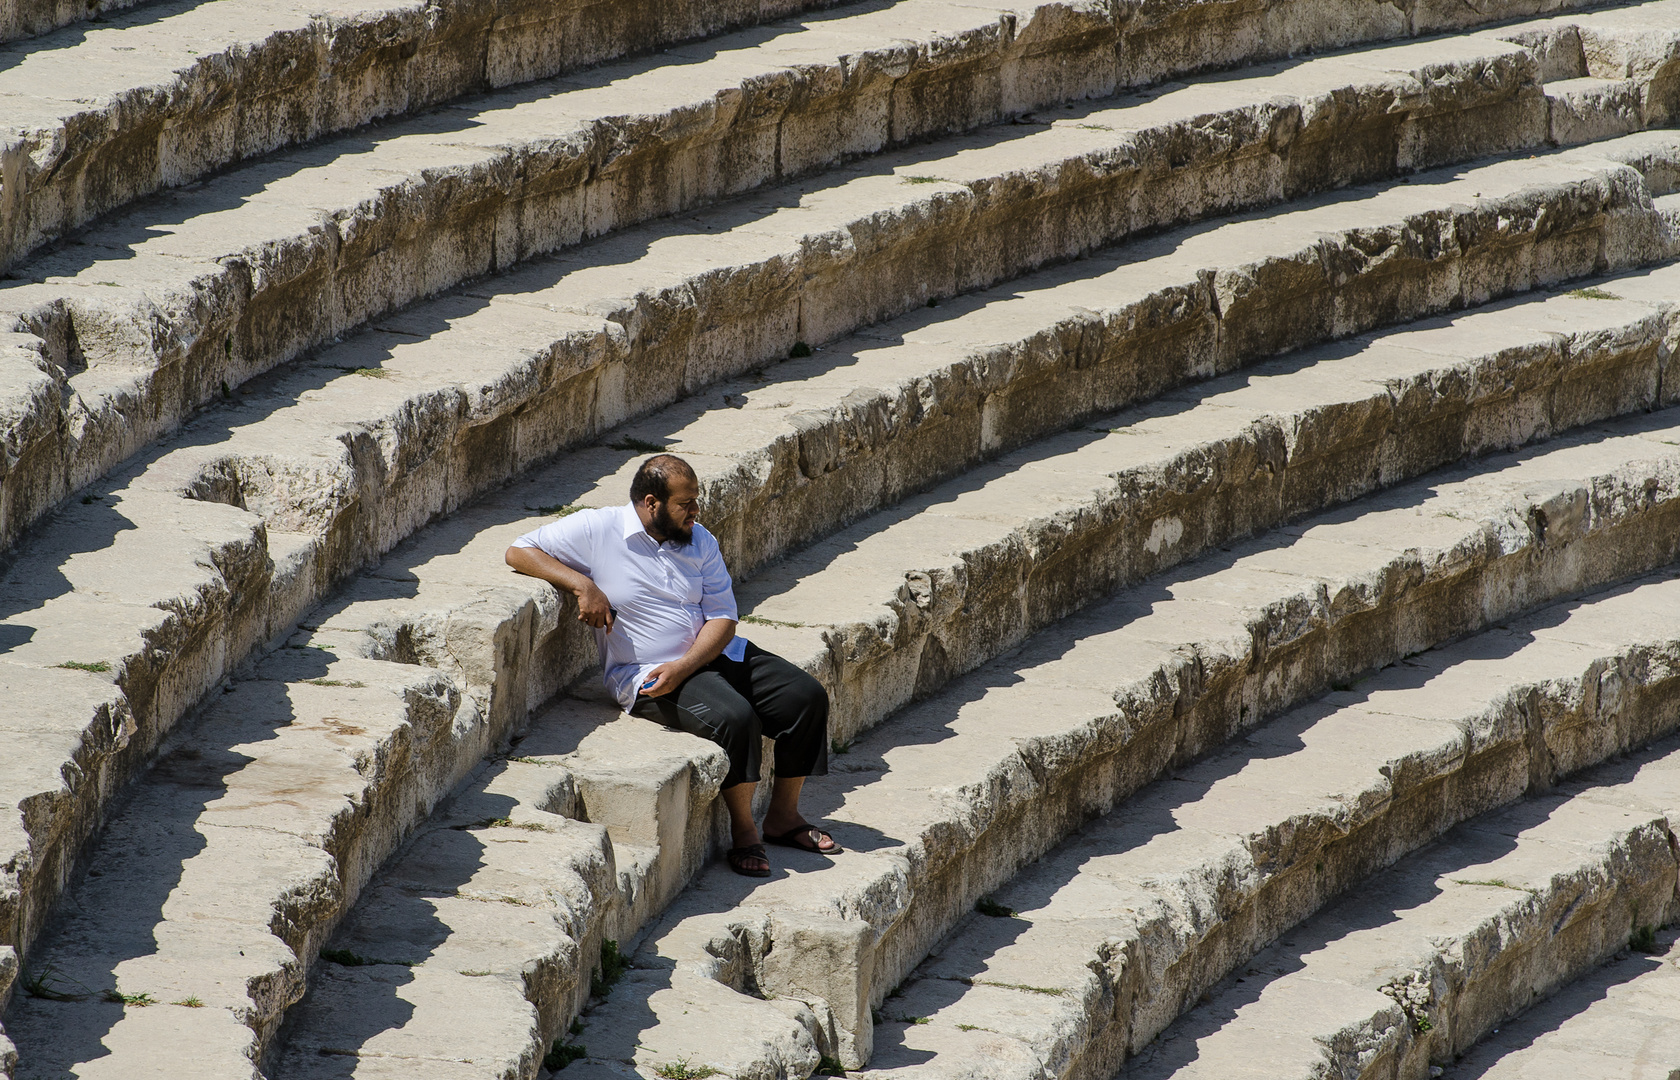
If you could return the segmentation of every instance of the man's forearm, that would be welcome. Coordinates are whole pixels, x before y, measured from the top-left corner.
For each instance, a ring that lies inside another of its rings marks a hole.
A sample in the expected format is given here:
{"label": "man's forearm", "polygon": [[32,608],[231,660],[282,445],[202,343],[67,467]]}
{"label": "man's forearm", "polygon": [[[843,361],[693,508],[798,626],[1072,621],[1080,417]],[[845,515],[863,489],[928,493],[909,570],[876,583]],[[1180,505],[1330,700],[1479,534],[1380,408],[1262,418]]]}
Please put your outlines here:
{"label": "man's forearm", "polygon": [[706,621],[693,643],[679,662],[690,675],[715,659],[733,639],[737,622],[729,619],[712,619]]}

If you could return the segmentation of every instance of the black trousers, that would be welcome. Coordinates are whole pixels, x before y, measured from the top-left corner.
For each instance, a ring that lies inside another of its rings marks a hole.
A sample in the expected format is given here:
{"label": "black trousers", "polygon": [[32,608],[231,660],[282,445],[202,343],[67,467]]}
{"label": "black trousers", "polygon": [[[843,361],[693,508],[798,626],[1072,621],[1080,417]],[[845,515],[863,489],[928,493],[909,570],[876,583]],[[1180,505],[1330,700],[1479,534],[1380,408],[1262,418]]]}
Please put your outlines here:
{"label": "black trousers", "polygon": [[775,740],[775,775],[788,778],[828,774],[828,695],[820,682],[787,661],[748,642],[741,662],[720,655],[670,693],[657,698],[638,696],[631,713],[712,741],[725,748],[730,766],[722,786],[726,788],[761,780],[761,737]]}

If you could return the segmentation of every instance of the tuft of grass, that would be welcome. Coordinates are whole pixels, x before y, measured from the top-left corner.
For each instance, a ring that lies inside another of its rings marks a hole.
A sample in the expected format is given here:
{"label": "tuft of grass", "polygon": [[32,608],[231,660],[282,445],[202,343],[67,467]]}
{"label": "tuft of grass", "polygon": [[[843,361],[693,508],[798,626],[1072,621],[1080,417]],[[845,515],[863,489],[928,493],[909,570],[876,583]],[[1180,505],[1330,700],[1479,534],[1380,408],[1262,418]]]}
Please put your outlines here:
{"label": "tuft of grass", "polygon": [[584,1029],[583,1024],[580,1017],[575,1017],[568,1030],[571,1035],[576,1036],[581,1034]]}
{"label": "tuft of grass", "polygon": [[1455,884],[1470,886],[1477,886],[1501,888],[1532,893],[1536,893],[1534,889],[1527,887],[1512,884],[1503,879],[1496,878],[1492,879],[1452,879]]}
{"label": "tuft of grass", "polygon": [[1629,939],[1629,950],[1645,954],[1653,954],[1659,951],[1655,933],[1655,927],[1651,925],[1642,925],[1633,930]]}
{"label": "tuft of grass", "polygon": [[225,399],[231,398],[231,390],[228,383],[223,379],[220,383],[220,389],[222,397]]}
{"label": "tuft of grass", "polygon": [[366,685],[361,681],[350,680],[337,680],[324,678],[304,680],[309,684],[324,687],[337,687],[362,688]]}
{"label": "tuft of grass", "polygon": [[189,1008],[200,1008],[204,1007],[204,1003],[196,996],[191,996],[174,1001],[172,1004]]}
{"label": "tuft of grass", "polygon": [[390,371],[381,367],[370,367],[366,366],[348,367],[341,366],[337,369],[348,373],[370,378],[384,379],[389,377]]}
{"label": "tuft of grass", "polygon": [[488,969],[461,969],[458,973],[466,977],[487,977],[493,973]]}
{"label": "tuft of grass", "polygon": [[784,628],[804,628],[807,624],[800,622],[776,620],[749,614],[741,616],[740,621],[752,624]]}
{"label": "tuft of grass", "polygon": [[579,504],[548,504],[541,506],[526,506],[525,509],[545,516],[565,517],[585,508]]}
{"label": "tuft of grass", "polygon": [[926,1025],[930,1023],[930,1018],[923,1016],[911,1016],[905,1018],[906,1022],[912,1025]]}
{"label": "tuft of grass", "polygon": [[1057,997],[1063,996],[1066,992],[1063,988],[1047,987],[1022,984],[999,982],[988,980],[974,980],[979,984],[1011,989],[1048,996]]}
{"label": "tuft of grass", "polygon": [[1603,289],[1595,287],[1586,287],[1570,291],[1567,295],[1575,298],[1601,300],[1618,300],[1622,299],[1619,295],[1611,293]]}
{"label": "tuft of grass", "polygon": [[997,918],[1011,918],[1016,917],[1018,913],[1013,909],[998,903],[986,897],[982,897],[975,903],[975,910],[982,915]]}
{"label": "tuft of grass", "polygon": [[621,954],[616,939],[607,939],[602,942],[600,953],[600,965],[596,974],[592,977],[591,994],[598,997],[604,997],[629,968],[628,958]]}
{"label": "tuft of grass", "polygon": [[842,741],[836,737],[831,739],[830,752],[836,756],[842,755],[850,751],[855,743],[855,739]]}
{"label": "tuft of grass", "polygon": [[625,451],[633,451],[649,453],[661,453],[666,451],[667,447],[649,441],[629,436],[621,436],[618,441],[610,444],[610,448]]}
{"label": "tuft of grass", "polygon": [[974,1024],[960,1023],[956,1025],[960,1031],[969,1032],[979,1030],[990,1030]]}
{"label": "tuft of grass", "polygon": [[901,183],[914,184],[924,184],[944,182],[944,178],[928,175],[911,175],[901,177]]}
{"label": "tuft of grass", "polygon": [[81,504],[88,505],[98,502],[101,497],[97,495],[89,494],[81,496]]}
{"label": "tuft of grass", "polygon": [[1425,1015],[1420,1015],[1413,1018],[1413,1023],[1414,1031],[1418,1034],[1425,1034],[1432,1030],[1433,1025],[1429,1018]]}
{"label": "tuft of grass", "polygon": [[839,1060],[830,1056],[823,1055],[816,1070],[813,1075],[841,1077],[846,1076],[846,1070]]}
{"label": "tuft of grass", "polygon": [[534,765],[549,765],[553,763],[540,758],[529,756],[510,756],[507,760],[511,762],[515,762]]}
{"label": "tuft of grass", "polygon": [[543,1066],[553,1073],[565,1068],[570,1064],[587,1056],[587,1049],[583,1046],[568,1043],[561,1039],[557,1039],[543,1058]]}
{"label": "tuft of grass", "polygon": [[362,956],[346,949],[323,949],[320,954],[321,959],[343,966],[350,967],[387,965],[394,966],[413,967],[413,963]]}
{"label": "tuft of grass", "polygon": [[691,1066],[689,1058],[681,1058],[656,1067],[657,1075],[668,1080],[699,1080],[717,1075],[717,1070],[707,1065]]}
{"label": "tuft of grass", "polygon": [[145,1007],[158,1003],[149,993],[127,994],[115,988],[103,992],[102,999],[107,1002],[137,1007]]}
{"label": "tuft of grass", "polygon": [[[50,964],[37,971],[24,971],[19,983],[30,996],[52,1001],[65,1002],[81,1001],[88,994],[88,987],[64,975]],[[65,984],[72,984],[82,992],[73,992],[68,988],[60,989]]]}
{"label": "tuft of grass", "polygon": [[66,661],[55,666],[59,668],[70,669],[96,673],[105,673],[110,671],[110,663],[103,661],[89,662],[73,661]]}
{"label": "tuft of grass", "polygon": [[794,359],[805,358],[811,356],[813,351],[810,345],[802,341],[797,341],[790,349],[788,355],[789,359]]}

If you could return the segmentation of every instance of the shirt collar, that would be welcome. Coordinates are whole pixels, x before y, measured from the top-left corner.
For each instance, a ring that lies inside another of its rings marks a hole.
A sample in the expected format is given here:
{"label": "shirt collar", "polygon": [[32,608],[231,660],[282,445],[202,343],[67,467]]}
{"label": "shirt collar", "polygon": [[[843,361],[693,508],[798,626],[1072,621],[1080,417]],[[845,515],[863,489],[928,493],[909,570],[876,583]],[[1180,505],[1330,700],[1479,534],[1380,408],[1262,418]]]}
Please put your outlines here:
{"label": "shirt collar", "polygon": [[655,548],[659,548],[659,542],[647,534],[647,529],[642,528],[642,516],[635,511],[635,502],[624,502],[622,512],[622,518],[620,522],[625,540],[633,536],[639,536],[650,544],[654,544]]}

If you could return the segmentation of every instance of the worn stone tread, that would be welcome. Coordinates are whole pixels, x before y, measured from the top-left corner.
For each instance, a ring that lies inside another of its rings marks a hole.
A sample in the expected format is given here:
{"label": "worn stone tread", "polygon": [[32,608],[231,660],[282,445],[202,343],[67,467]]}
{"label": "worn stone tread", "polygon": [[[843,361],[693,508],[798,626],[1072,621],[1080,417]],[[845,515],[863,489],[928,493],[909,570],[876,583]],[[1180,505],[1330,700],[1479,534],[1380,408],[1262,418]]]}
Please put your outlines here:
{"label": "worn stone tread", "polygon": [[1556,606],[1410,658],[1254,730],[1131,797],[1013,878],[989,899],[1015,917],[972,916],[885,1000],[871,1075],[1108,1077],[1218,981],[1333,897],[1460,823],[1680,727],[1680,577],[1663,576]]}
{"label": "worn stone tread", "polygon": [[1206,1005],[1191,1011],[1125,1074],[1130,1077],[1259,1076],[1277,1077],[1421,1075],[1450,1061],[1503,1021],[1624,948],[1638,925],[1674,919],[1676,865],[1670,837],[1680,791],[1680,756],[1671,740],[1459,827],[1435,846],[1398,863],[1294,930],[1244,967],[1242,984],[1223,985]]}
{"label": "worn stone tread", "polygon": [[[995,118],[970,95],[948,92],[951,109],[981,108],[977,120],[944,119],[933,101],[918,120],[888,123],[838,90],[840,106],[818,108],[808,92],[791,95],[811,127],[802,166],[792,124],[739,104],[741,59],[728,51],[695,53],[699,68],[678,79],[658,64],[573,77],[561,93],[513,92],[278,155],[151,202],[18,271],[31,280],[0,291],[12,332],[5,363],[11,454],[28,466],[9,471],[0,538],[10,538],[50,507],[242,380],[406,302],[563,245],[923,134]],[[770,207],[743,205],[617,244],[618,252],[660,249],[662,274],[626,280],[610,243],[584,291],[611,297],[583,311],[607,317],[633,300],[632,325],[660,310],[684,327],[685,367],[762,362],[938,297],[987,284],[1150,228],[1478,155],[1544,145],[1550,137],[1535,55],[1580,51],[1580,26],[1552,22],[1315,59],[1080,108],[1054,123],[995,129],[777,188]],[[744,49],[778,59],[755,94],[771,109],[784,82],[814,81],[833,47],[804,54],[798,27]],[[988,69],[996,34],[975,32],[927,55],[958,72]],[[1622,44],[1623,52],[1666,40],[1680,2],[1651,0],[1645,36]],[[741,290],[756,275],[747,310],[695,312],[693,304]],[[1020,26],[1019,63],[1044,67],[1049,82],[1076,76],[1034,54]],[[929,1],[942,16],[974,22],[981,10]],[[1669,85],[1660,64],[1629,77],[1640,87]],[[919,22],[898,5],[851,18]],[[866,94],[920,102],[889,79]],[[1082,22],[1058,8],[1042,17],[1071,33]],[[857,137],[829,130],[842,116],[863,126]],[[913,65],[898,82],[934,76]],[[1652,104],[1639,123],[1664,122]],[[721,90],[702,76],[717,67]]]}
{"label": "worn stone tread", "polygon": [[1674,944],[1680,935],[1672,928],[1655,932],[1644,952],[1630,950],[1595,971],[1589,972],[1483,1037],[1460,1058],[1444,1067],[1443,1076],[1452,1080],[1551,1080],[1568,1077],[1578,1080],[1608,1080],[1640,1076],[1667,1077],[1680,1067],[1680,1019],[1674,1004],[1680,992],[1680,968]]}
{"label": "worn stone tread", "polygon": [[[438,513],[452,509],[573,434],[540,428],[501,456],[487,454],[480,435],[532,397],[530,370],[556,339],[585,359],[609,348],[602,325],[520,303],[498,305],[492,331],[465,300],[464,330],[477,349],[438,349],[425,340],[392,348],[376,367],[387,379],[341,369],[366,367],[368,343],[352,342],[276,379],[244,406],[208,415],[141,471],[65,512],[61,526],[74,557],[43,540],[7,574],[8,686],[51,699],[26,757],[9,762],[7,787],[40,806],[15,834],[21,897],[10,901],[17,942],[28,942],[104,800],[184,711],[257,645],[297,618],[339,579]],[[823,368],[881,364],[881,386],[906,379],[902,361],[922,346],[892,349],[867,338],[851,356],[821,357],[787,371],[785,383],[807,407],[764,428],[749,420],[775,467],[751,461],[742,429],[680,405],[672,443],[703,467],[731,556],[745,569],[984,454],[987,440],[967,435],[933,454],[906,437],[941,426],[926,416],[892,426],[876,454],[861,458],[848,430],[897,398],[921,397],[917,378],[868,402]],[[590,651],[573,633],[538,646],[560,619],[553,595],[505,579],[485,581],[507,536],[500,533],[432,566],[420,607],[438,610],[436,587],[473,582],[481,591],[458,602],[446,596],[430,625],[474,642],[419,642],[480,703],[496,742],[586,663]],[[1626,166],[1608,166],[1633,195],[1602,183],[1604,165],[1562,167],[1565,191],[1610,200],[1611,212],[1591,211],[1572,239],[1513,259],[1511,243],[1497,245],[1509,265],[1492,283],[1444,263],[1448,289],[1412,306],[1443,306],[1593,268],[1617,243],[1592,236],[1594,228],[1657,227]],[[559,483],[547,472],[480,513],[437,528],[429,543],[512,525],[551,500],[578,501],[598,482],[615,489],[631,454],[595,449],[570,460]],[[351,631],[353,652],[404,659],[388,637],[413,621],[387,603],[321,615],[314,625]],[[1301,245],[1281,259],[1314,265],[1327,241],[1311,210],[1293,227],[1255,221],[1232,226],[1256,234],[1244,252]],[[978,320],[972,338],[995,348],[997,332],[1046,295],[1013,302],[982,296],[948,311],[954,321]],[[1396,211],[1454,203],[1455,185],[1501,183],[1498,165],[1450,181],[1432,196],[1429,183],[1406,186]],[[1219,252],[1232,238],[1165,238],[1185,289],[1209,272],[1197,251]],[[992,441],[1018,441],[1065,421],[1065,410],[998,421],[994,399]],[[1090,286],[1061,274],[1045,287],[1067,293],[1051,317],[1086,322],[1100,308],[1078,292]],[[777,491],[799,489],[810,471],[855,491],[844,500],[809,491],[766,515]],[[1274,346],[1333,333],[1393,310],[1382,305],[1261,344]],[[1333,199],[1322,210],[1347,235],[1387,218],[1385,201],[1356,191],[1349,197],[1378,206],[1377,216],[1349,218]],[[399,567],[373,574],[353,601],[409,589],[416,571]],[[1147,259],[1116,269],[1122,290],[1162,287]],[[1118,367],[1109,387],[1087,397],[1088,404],[1138,393],[1128,367]],[[966,390],[948,406],[968,426],[984,426],[980,396]],[[832,438],[853,458],[851,471],[812,457]],[[75,761],[81,781],[50,797],[64,761]],[[748,545],[742,522],[786,521]],[[1124,327],[1149,294],[1102,317]],[[874,471],[902,454],[897,480],[882,485]],[[1235,341],[1239,306],[1227,302],[1224,341]],[[1196,363],[1217,370],[1246,352],[1228,344],[1229,354]],[[1511,178],[1525,207],[1540,189]],[[390,331],[421,329],[416,315],[391,322]],[[1032,371],[999,373],[1030,390]],[[1472,214],[1503,213],[1496,201],[1472,204]],[[429,317],[445,318],[464,309],[439,303]],[[1284,288],[1302,289],[1299,273],[1279,276]],[[1057,348],[1040,323],[1026,332]],[[1129,342],[1122,333],[1110,348],[1125,357]],[[104,672],[65,670],[71,664],[103,666]],[[892,703],[867,706],[876,717]]]}

